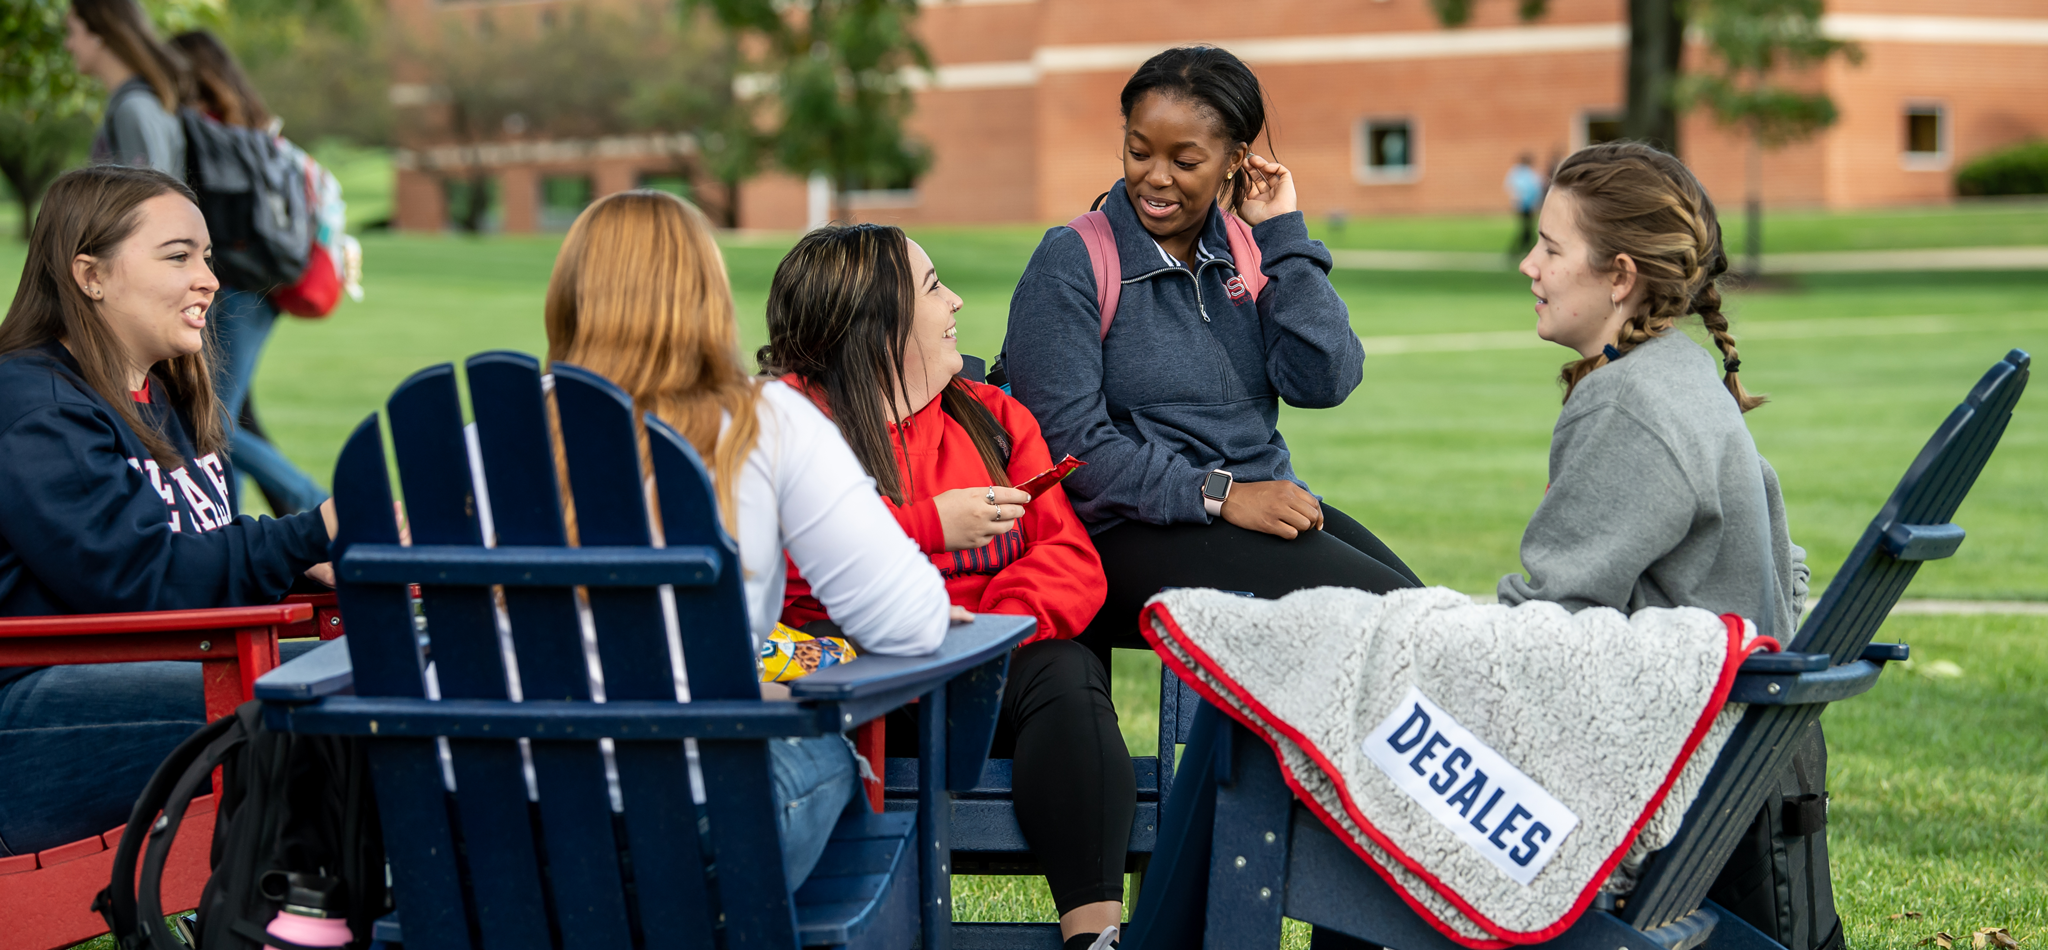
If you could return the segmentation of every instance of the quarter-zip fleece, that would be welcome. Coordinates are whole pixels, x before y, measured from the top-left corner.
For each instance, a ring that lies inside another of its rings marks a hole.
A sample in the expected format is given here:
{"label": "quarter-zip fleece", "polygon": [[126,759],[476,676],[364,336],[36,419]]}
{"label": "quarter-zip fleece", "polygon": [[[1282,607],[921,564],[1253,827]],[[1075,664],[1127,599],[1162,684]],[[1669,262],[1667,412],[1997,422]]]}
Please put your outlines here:
{"label": "quarter-zip fleece", "polygon": [[1122,290],[1109,336],[1100,338],[1100,315],[1088,253],[1079,235],[1063,225],[1045,233],[1012,298],[1003,358],[1013,393],[1040,422],[1053,455],[1072,454],[1090,463],[1065,482],[1076,511],[1095,534],[1130,518],[1156,524],[1209,522],[1198,488],[1207,471],[1224,467],[1240,481],[1290,480],[1300,484],[1277,424],[1279,401],[1307,409],[1339,405],[1362,380],[1363,347],[1350,326],[1347,308],[1327,279],[1332,259],[1321,243],[1309,239],[1300,212],[1274,216],[1253,228],[1268,283],[1255,302],[1244,289],[1231,256],[1221,210],[1213,207],[1195,246],[1193,269],[1167,255],[1141,225],[1120,180],[1103,203],[1120,257]]}
{"label": "quarter-zip fleece", "polygon": [[[235,475],[222,453],[196,454],[188,420],[172,409],[161,380],[150,380],[148,403],[136,406],[145,419],[154,420],[187,462],[166,472],[150,455],[141,439],[79,374],[77,363],[60,344],[51,343],[0,357],[0,616],[16,616],[209,608],[274,603],[305,569],[328,558],[328,535],[317,510],[279,519],[232,515],[226,486]],[[0,667],[0,683],[29,671]]]}
{"label": "quarter-zip fleece", "polygon": [[[1087,627],[1106,597],[1106,582],[1097,551],[1059,484],[1033,499],[1008,533],[975,550],[947,551],[934,496],[948,490],[987,486],[990,474],[966,430],[935,400],[899,426],[891,424],[888,434],[903,481],[906,505],[883,500],[907,533],[930,558],[943,577],[952,604],[974,611],[1034,615],[1038,629],[1026,642],[1075,636]],[[1052,466],[1052,461],[1036,421],[1024,406],[995,387],[965,381],[970,392],[986,406],[1009,435],[1012,445],[1007,471],[1011,484],[1020,483]],[[791,563],[785,597],[784,622],[796,627],[828,616]],[[821,400],[792,375],[782,379],[824,407]]]}

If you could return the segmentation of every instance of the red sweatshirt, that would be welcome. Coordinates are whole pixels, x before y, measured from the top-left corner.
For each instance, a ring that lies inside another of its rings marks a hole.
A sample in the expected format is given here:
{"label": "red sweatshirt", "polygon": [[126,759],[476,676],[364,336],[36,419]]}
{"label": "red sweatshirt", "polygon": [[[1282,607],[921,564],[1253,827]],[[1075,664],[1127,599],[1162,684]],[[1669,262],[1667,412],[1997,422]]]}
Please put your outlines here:
{"label": "red sweatshirt", "polygon": [[[883,499],[905,531],[927,553],[944,578],[952,603],[972,611],[1033,615],[1038,619],[1037,632],[1026,641],[1074,637],[1085,629],[1106,598],[1106,583],[1098,553],[1060,485],[1034,498],[1008,533],[975,550],[947,551],[934,497],[943,491],[989,485],[988,471],[966,430],[945,413],[936,399],[901,426],[890,425],[889,438],[896,451],[908,504],[898,506]],[[1051,467],[1052,461],[1036,420],[1024,406],[994,386],[966,383],[1010,435],[1009,480],[1015,485]],[[822,604],[810,595],[809,585],[790,564],[782,622],[795,627],[827,616]],[[809,392],[795,376],[783,380],[801,391]]]}

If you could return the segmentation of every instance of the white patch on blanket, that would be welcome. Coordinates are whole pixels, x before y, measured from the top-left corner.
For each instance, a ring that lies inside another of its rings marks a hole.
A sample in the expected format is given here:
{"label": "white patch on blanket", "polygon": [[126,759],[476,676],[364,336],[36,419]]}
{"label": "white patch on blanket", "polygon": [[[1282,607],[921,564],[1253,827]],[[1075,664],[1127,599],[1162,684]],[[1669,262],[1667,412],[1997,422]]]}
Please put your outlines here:
{"label": "white patch on blanket", "polygon": [[1364,741],[1361,750],[1400,790],[1516,882],[1526,886],[1557,851],[1558,846],[1579,824],[1578,816],[1412,685],[1392,711]]}
{"label": "white patch on blanket", "polygon": [[[1181,633],[1153,621],[1161,649],[1265,736],[1300,795],[1390,881],[1461,943],[1531,942],[1539,932],[1567,925],[1611,860],[1633,858],[1615,870],[1616,883],[1627,883],[1648,851],[1669,841],[1741,712],[1739,707],[1724,709],[1682,770],[1679,754],[1710,702],[1728,651],[1727,626],[1713,614],[1698,609],[1646,609],[1628,617],[1607,608],[1570,613],[1555,604],[1475,605],[1463,594],[1436,587],[1382,595],[1324,587],[1270,602],[1199,589],[1158,596]],[[1396,710],[1414,688],[1580,820],[1578,830],[1544,842],[1548,856],[1520,883],[1391,779],[1364,751],[1369,737]],[[1645,813],[1668,779],[1672,787],[1654,813]]]}

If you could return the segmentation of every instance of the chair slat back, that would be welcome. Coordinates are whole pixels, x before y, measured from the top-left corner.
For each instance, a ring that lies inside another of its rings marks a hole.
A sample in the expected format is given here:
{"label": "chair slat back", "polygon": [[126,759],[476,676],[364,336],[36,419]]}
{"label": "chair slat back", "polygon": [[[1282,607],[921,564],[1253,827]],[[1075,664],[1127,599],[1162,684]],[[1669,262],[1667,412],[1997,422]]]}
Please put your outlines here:
{"label": "chair slat back", "polygon": [[1950,521],[1992,454],[2029,379],[2030,356],[2014,349],[1985,375],[1931,437],[1851,553],[1845,565],[1789,647],[1797,651],[1830,653],[1835,664],[1854,661],[1870,642],[1919,567],[1920,561],[1897,559],[1884,549],[1883,538],[1895,525],[1940,525]]}
{"label": "chair slat back", "polygon": [[[765,740],[705,742],[702,759],[712,854],[704,852],[685,742],[628,740],[611,747],[617,786],[607,780],[607,740],[457,740],[445,742],[453,787],[444,786],[441,755],[434,741],[383,738],[370,741],[407,937],[422,945],[458,947],[709,947],[722,913],[728,932],[762,936],[767,947],[795,945],[795,912],[779,860],[774,806]],[[666,509],[662,513],[666,544],[708,546],[721,564],[716,584],[694,587],[479,586],[418,577],[432,681],[444,698],[495,701],[677,700],[671,632],[683,643],[697,697],[759,701],[737,548],[721,529],[709,478],[687,442],[657,422],[647,432]],[[402,383],[386,406],[414,544],[479,551],[495,545],[562,547],[570,541],[561,499],[573,498],[578,546],[647,547],[654,542],[631,399],[614,385],[580,368],[556,365],[553,427],[538,361],[520,354],[487,352],[466,363],[477,425],[466,433],[453,366],[435,366]],[[344,569],[341,590],[360,695],[421,697],[429,686],[406,584]],[[350,544],[398,542],[379,426],[374,416],[356,430],[337,469],[338,561]],[[557,482],[555,432],[567,463],[567,490]],[[714,902],[706,868],[714,862],[722,895]]]}
{"label": "chair slat back", "polygon": [[[1960,406],[1948,417],[1912,463],[1789,648],[1795,651],[1830,653],[1836,665],[1859,659],[1916,572],[1920,561],[1898,559],[1884,549],[1883,538],[1896,525],[1944,525],[1953,516],[1992,453],[2027,382],[2030,357],[2016,349],[1988,371]],[[1728,741],[1670,845],[1653,854],[1623,917],[1638,927],[1655,928],[1684,916],[1699,906],[1740,837],[1754,819],[1767,787],[1775,783],[1798,740],[1820,715],[1824,706],[1751,706]]]}

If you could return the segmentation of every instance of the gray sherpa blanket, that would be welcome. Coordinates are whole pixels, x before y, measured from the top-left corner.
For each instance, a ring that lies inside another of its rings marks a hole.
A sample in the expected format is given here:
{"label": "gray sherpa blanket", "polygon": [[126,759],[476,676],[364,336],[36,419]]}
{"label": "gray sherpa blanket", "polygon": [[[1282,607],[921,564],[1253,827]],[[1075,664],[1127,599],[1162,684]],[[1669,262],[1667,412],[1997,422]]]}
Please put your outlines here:
{"label": "gray sherpa blanket", "polygon": [[1347,588],[1317,588],[1270,601],[1199,588],[1167,592],[1149,601],[1140,626],[1164,661],[1203,696],[1270,742],[1296,795],[1427,920],[1460,945],[1487,950],[1551,939],[1570,927],[1610,878],[1624,883],[1646,853],[1669,842],[1741,712],[1724,701],[1745,655],[1777,643],[1752,634],[1744,619],[1693,608],[1643,609],[1630,616],[1602,607],[1571,613],[1556,604],[1476,605],[1466,595],[1439,587],[1377,595]]}

